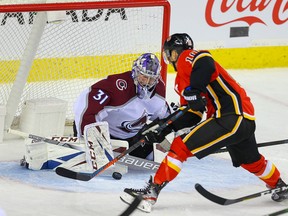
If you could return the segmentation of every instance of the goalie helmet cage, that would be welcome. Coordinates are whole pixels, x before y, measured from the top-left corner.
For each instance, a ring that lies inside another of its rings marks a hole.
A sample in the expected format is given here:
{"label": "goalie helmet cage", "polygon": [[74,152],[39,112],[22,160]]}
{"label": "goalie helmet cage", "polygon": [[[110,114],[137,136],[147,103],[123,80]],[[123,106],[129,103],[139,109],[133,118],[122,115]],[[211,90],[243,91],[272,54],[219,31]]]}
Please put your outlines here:
{"label": "goalie helmet cage", "polygon": [[0,104],[6,105],[5,130],[10,127],[17,128],[24,102],[32,99],[52,97],[67,101],[68,107],[66,114],[66,122],[73,122],[74,117],[73,110],[73,103],[82,91],[98,80],[108,75],[131,70],[133,62],[140,54],[148,52],[154,53],[161,59],[163,80],[166,81],[167,66],[163,62],[161,55],[162,44],[169,34],[170,18],[170,3],[166,0],[145,0],[77,1],[51,1],[41,0],[44,2],[0,0],[0,7],[0,74],[1,78],[0,85],[1,90],[0,97]]}

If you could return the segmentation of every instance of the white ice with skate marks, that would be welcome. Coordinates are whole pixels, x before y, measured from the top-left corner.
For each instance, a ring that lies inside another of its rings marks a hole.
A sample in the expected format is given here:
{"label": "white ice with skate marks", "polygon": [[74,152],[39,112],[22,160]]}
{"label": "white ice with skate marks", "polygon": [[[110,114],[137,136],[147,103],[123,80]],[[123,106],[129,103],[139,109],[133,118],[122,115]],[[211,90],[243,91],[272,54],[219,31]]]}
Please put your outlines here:
{"label": "white ice with skate marks", "polygon": [[[145,186],[145,182],[149,180],[149,176],[154,173],[147,171],[142,172],[135,170],[131,170],[126,174],[122,178],[120,181],[114,180],[111,175],[106,175],[105,172],[99,176],[98,176],[87,182],[73,180],[59,176],[52,170],[48,170],[32,171],[20,166],[18,161],[4,161],[0,163],[0,176],[9,179],[21,182],[36,187],[74,192],[109,192],[117,191],[122,192],[124,187],[140,187]],[[235,172],[235,168],[231,167],[231,161],[215,156],[205,158],[200,161],[195,158],[191,158],[183,165],[183,170],[175,180],[176,181],[171,182],[165,191],[170,192],[178,191],[181,192],[190,192],[194,191],[194,184],[198,182],[203,182],[213,188],[235,188],[253,183],[257,183],[257,179],[253,176],[249,175],[245,171],[240,169]],[[242,176],[246,177],[246,181],[241,180]],[[233,176],[235,176],[234,181],[229,181]],[[219,169],[224,169],[220,173]]]}
{"label": "white ice with skate marks", "polygon": [[[118,181],[109,176],[99,176],[87,182],[77,181],[58,176],[52,171],[30,171],[19,166],[19,161],[24,151],[23,140],[9,140],[0,145],[0,206],[5,212],[7,216],[20,216],[24,215],[37,216],[71,216],[85,215],[118,216],[127,206],[119,198],[125,188],[141,188],[146,186],[145,182],[149,180],[150,172],[130,172]],[[152,208],[151,216],[173,216],[177,215],[186,216],[232,216],[258,216],[281,210],[288,207],[288,202],[276,203],[272,201],[269,195],[229,206],[221,206],[207,200],[196,192],[194,188],[194,183],[200,183],[209,190],[226,198],[234,198],[265,190],[264,184],[255,177],[240,168],[233,168],[227,153],[215,154],[199,161],[195,158],[191,158],[184,164],[183,169],[177,178],[163,189],[156,204]],[[284,139],[288,139],[288,88],[287,84],[288,76],[288,69],[266,69],[251,71],[232,71],[232,75],[247,91],[255,105],[257,121],[257,130],[256,134],[258,142],[263,142]],[[284,181],[288,181],[288,145],[281,145],[272,147],[264,147],[259,150],[281,170]],[[168,82],[167,97],[170,102],[179,100],[173,90],[174,75],[168,74]],[[148,214],[137,210],[131,215],[139,216]]]}

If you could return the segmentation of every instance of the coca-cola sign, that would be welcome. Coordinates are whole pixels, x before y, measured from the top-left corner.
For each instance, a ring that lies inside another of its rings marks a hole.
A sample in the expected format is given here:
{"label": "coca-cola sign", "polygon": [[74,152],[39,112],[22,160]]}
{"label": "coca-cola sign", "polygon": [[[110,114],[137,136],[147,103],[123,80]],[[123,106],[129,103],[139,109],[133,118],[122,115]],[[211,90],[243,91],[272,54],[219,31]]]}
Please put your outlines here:
{"label": "coca-cola sign", "polygon": [[[206,21],[210,27],[217,27],[232,23],[239,22],[239,21],[246,22],[250,26],[256,23],[267,25],[268,22],[272,22],[277,25],[282,25],[288,21],[288,0],[227,0],[217,1],[213,0],[207,0],[205,15]],[[223,21],[216,20],[213,16],[214,13],[218,13],[220,12],[223,17],[227,20]],[[233,15],[234,17],[229,16],[225,17],[225,13],[226,14],[230,13],[234,11]],[[243,13],[248,14],[250,15],[243,15]],[[261,14],[265,14],[265,16],[261,16]],[[268,17],[267,13],[270,13]],[[270,20],[266,20],[269,18]]]}

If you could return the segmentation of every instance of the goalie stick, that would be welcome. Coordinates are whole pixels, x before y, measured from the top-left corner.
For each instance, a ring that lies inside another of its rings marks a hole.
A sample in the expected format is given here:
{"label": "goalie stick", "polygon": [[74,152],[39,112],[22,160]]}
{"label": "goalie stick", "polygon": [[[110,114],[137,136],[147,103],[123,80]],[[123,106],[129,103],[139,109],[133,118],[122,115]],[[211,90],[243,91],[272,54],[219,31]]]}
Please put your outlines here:
{"label": "goalie stick", "polygon": [[[120,154],[113,160],[108,163],[91,174],[87,173],[77,173],[73,171],[65,169],[66,168],[61,167],[60,166],[57,174],[57,171],[58,167],[56,170],[56,174],[69,178],[76,179],[84,181],[88,181],[105,170],[112,165],[118,161],[123,157],[131,152],[138,147],[144,143],[146,141],[142,139],[135,144],[124,152]],[[262,147],[274,145],[284,144],[288,143],[288,139],[284,139],[286,140],[273,141],[269,142],[261,143],[258,144],[258,147]],[[178,118],[180,117],[180,115],[177,117],[176,115],[171,118],[171,122],[169,124],[169,120],[167,120],[167,122],[163,123],[164,126],[161,130],[160,127],[156,129],[158,132],[162,131],[162,130]],[[219,152],[217,151],[213,153],[218,153],[227,152],[227,149],[220,149]],[[187,107],[186,109],[182,110],[181,113],[183,112],[182,116],[188,109]],[[159,168],[159,165],[161,165],[156,162],[153,163],[157,164]],[[176,116],[176,118],[173,119],[172,118]]]}
{"label": "goalie stick", "polygon": [[[75,149],[80,151],[84,151],[83,147],[79,146],[79,144],[74,144],[75,140],[75,137],[61,137],[56,137],[48,138],[31,134],[17,130],[9,129],[8,130],[7,132],[16,135],[18,135],[25,138],[29,138],[33,140],[40,141],[64,147]],[[161,164],[154,161],[143,159],[129,155],[125,155],[127,156],[121,158],[117,163],[136,169],[147,170],[155,172],[159,166]],[[261,143],[258,144],[258,147],[272,146],[275,145],[286,144],[288,143],[288,139],[284,139],[284,140],[273,141]],[[227,152],[227,149],[221,149],[213,153],[220,153]],[[116,155],[116,156],[120,154],[122,152],[120,152],[117,149],[113,150]],[[73,142],[68,142],[63,142],[63,140],[68,140],[72,138]]]}
{"label": "goalie stick", "polygon": [[7,131],[9,133],[20,136],[24,138],[29,138],[38,142],[42,142],[41,141],[52,144],[65,147],[74,149],[78,150],[83,151],[83,148],[76,144],[71,143],[63,142],[53,139],[51,139],[44,137],[31,134],[17,130],[14,130],[9,128]]}
{"label": "goalie stick", "polygon": [[[8,129],[8,131],[7,132],[12,134],[21,136],[25,138],[29,138],[37,141],[41,141],[65,147],[72,148],[79,150],[80,150],[77,145],[75,145],[72,143],[62,142],[54,139],[50,139],[45,137],[35,135],[26,133],[18,130]],[[288,144],[288,139],[283,139],[285,140],[272,141],[260,143],[256,146],[260,147],[263,147],[277,145],[284,144]],[[225,148],[221,149],[220,149],[213,153],[221,153],[229,151]]]}
{"label": "goalie stick", "polygon": [[259,197],[269,194],[271,194],[274,192],[279,192],[288,189],[288,186],[278,187],[279,188],[270,189],[256,193],[248,195],[234,199],[227,199],[216,195],[206,190],[201,184],[197,183],[196,185],[195,183],[195,188],[197,191],[198,192],[207,199],[211,201],[220,205],[229,205],[238,203],[244,201]]}
{"label": "goalie stick", "polygon": [[288,208],[275,212],[268,214],[264,215],[267,216],[278,216],[283,214],[288,213]]}
{"label": "goalie stick", "polygon": [[[58,140],[66,140],[71,138],[74,141],[79,139],[80,138],[72,137],[56,137],[48,138],[31,134],[26,133],[18,130],[9,129],[8,132],[9,133],[16,135],[18,135],[25,138],[29,138],[36,141],[42,141],[51,144],[61,146],[78,150],[84,152],[84,147],[78,146],[80,145],[75,143],[69,142],[62,142]],[[126,155],[120,159],[117,163],[127,166],[133,169],[137,169],[142,170],[155,172],[158,168],[160,164],[154,161],[152,161],[136,157],[130,155]],[[123,150],[121,152],[121,147],[119,150],[119,148],[114,150],[113,151],[116,156],[120,154]]]}
{"label": "goalie stick", "polygon": [[[78,180],[87,181],[91,180],[93,178],[101,173],[121,159],[123,157],[133,151],[141,145],[145,144],[145,138],[142,138],[132,146],[128,149],[118,155],[112,160],[92,173],[77,172],[60,167],[56,168],[56,173],[61,176]],[[181,110],[155,129],[155,131],[159,133],[165,129],[165,128],[171,124],[177,119],[182,116],[185,112],[189,110],[189,107],[184,108],[186,109]]]}
{"label": "goalie stick", "polygon": [[[8,130],[7,132],[16,135],[18,135],[25,138],[29,138],[33,140],[40,141],[56,145],[74,149],[81,151],[84,151],[84,148],[75,143],[77,142],[74,140],[80,138],[70,137],[61,137],[56,137],[48,138],[31,134],[17,130],[9,129]],[[129,155],[127,155],[123,157],[117,163],[136,169],[147,170],[155,172],[159,166],[161,164],[154,161],[143,159]],[[258,147],[272,146],[275,145],[286,144],[288,143],[288,139],[284,139],[284,140],[273,141],[261,143],[258,144]],[[227,149],[221,149],[213,153],[220,153],[227,152]],[[118,149],[114,149],[114,154],[118,155],[121,153]],[[74,142],[68,142],[66,141],[71,139]],[[66,142],[63,142],[64,139]],[[170,142],[168,141],[166,140],[166,142]],[[165,149],[166,151],[169,149]]]}

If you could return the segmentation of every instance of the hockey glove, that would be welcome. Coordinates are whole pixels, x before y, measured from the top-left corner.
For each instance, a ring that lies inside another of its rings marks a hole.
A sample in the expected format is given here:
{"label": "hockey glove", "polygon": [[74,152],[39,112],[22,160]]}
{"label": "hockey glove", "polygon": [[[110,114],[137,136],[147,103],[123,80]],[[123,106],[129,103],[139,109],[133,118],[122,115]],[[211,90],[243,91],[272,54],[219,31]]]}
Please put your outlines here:
{"label": "hockey glove", "polygon": [[[159,125],[163,124],[165,121],[165,119],[161,119],[161,120],[158,118],[149,124],[145,124],[142,128],[132,139],[131,143],[135,143],[141,139],[141,138],[145,138],[146,140],[146,144],[153,144],[153,142],[158,142],[156,141],[157,137],[151,137],[155,135],[148,135],[147,140],[144,136],[150,132],[155,131],[155,129],[159,127]],[[161,133],[161,136],[164,136],[163,141],[165,137],[165,136],[173,131],[172,130],[168,125]],[[151,142],[147,141],[149,140],[149,137]],[[151,141],[152,140],[154,141]]]}
{"label": "hockey glove", "polygon": [[179,109],[180,105],[179,103],[175,104],[177,103],[171,102],[170,107],[171,107],[173,111],[177,111]]}
{"label": "hockey glove", "polygon": [[159,143],[163,141],[168,134],[172,132],[172,128],[169,126],[168,126],[160,132],[159,133],[156,129],[166,121],[166,119],[160,119],[158,118],[149,124],[144,126],[141,131],[141,136],[145,138],[146,141],[145,144],[152,145],[154,144],[152,143]]}
{"label": "hockey glove", "polygon": [[162,132],[158,133],[155,129],[155,131],[150,131],[144,135],[145,141],[146,139],[145,144],[152,145],[154,144],[152,143],[161,143],[165,138],[166,135],[168,135]]}
{"label": "hockey glove", "polygon": [[184,90],[183,95],[184,99],[188,102],[188,106],[194,111],[201,111],[201,112],[205,111],[205,109],[207,102],[205,97],[201,97],[199,91],[195,89],[193,89],[189,86]]}

